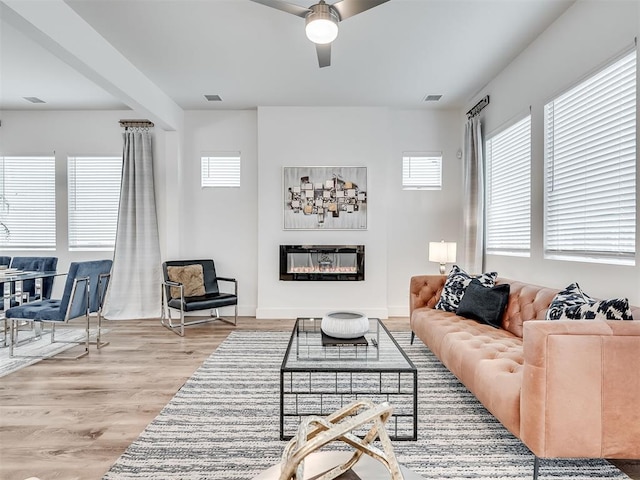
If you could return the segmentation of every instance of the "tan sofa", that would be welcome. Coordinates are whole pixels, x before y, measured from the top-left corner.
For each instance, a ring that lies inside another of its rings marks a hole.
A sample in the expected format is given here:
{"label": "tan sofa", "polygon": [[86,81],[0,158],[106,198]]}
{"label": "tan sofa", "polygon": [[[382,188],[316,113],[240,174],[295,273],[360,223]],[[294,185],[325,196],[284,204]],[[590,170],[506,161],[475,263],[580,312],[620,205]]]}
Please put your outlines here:
{"label": "tan sofa", "polygon": [[[578,458],[640,459],[640,321],[544,321],[545,314],[557,290],[499,278],[496,283],[510,283],[509,301],[499,329],[434,308],[439,299],[446,277],[441,275],[412,276],[410,287],[410,320],[413,340],[415,334],[507,429],[519,438],[536,456],[536,471],[538,458]],[[634,319],[640,319],[640,307],[631,307]]]}

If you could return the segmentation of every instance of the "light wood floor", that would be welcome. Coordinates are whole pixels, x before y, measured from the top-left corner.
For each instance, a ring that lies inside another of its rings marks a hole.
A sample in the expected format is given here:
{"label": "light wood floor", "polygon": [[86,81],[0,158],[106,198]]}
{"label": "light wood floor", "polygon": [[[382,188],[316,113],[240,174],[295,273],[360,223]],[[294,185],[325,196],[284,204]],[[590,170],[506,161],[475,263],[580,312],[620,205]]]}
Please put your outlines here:
{"label": "light wood floor", "polygon": [[[239,319],[237,328],[218,322],[190,327],[182,338],[161,327],[158,321],[105,322],[111,344],[98,351],[93,346],[89,356],[76,361],[48,360],[28,367],[0,379],[0,480],[23,480],[34,475],[43,480],[91,480],[100,478],[168,402],[182,385],[233,329],[249,330],[290,331],[294,322],[290,320],[261,320],[245,317]],[[408,318],[395,318],[385,321],[391,331],[409,330]],[[622,467],[635,479],[640,479],[640,465],[629,462]]]}

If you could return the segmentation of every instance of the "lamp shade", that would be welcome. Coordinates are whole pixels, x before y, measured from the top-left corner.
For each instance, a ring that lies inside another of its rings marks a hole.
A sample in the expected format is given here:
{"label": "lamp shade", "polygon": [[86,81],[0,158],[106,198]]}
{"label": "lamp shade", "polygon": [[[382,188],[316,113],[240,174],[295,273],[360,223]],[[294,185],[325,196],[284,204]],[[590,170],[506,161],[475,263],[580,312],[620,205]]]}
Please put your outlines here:
{"label": "lamp shade", "polygon": [[456,242],[446,242],[442,241],[440,242],[429,242],[429,261],[443,264],[446,263],[452,263],[456,261],[456,254],[457,246]]}

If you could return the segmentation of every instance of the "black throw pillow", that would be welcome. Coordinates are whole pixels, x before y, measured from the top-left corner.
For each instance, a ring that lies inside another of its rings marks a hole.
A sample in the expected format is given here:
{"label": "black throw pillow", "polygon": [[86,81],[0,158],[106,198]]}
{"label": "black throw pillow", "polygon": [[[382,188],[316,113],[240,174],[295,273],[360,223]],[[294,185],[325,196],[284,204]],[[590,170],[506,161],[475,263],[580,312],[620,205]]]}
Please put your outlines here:
{"label": "black throw pillow", "polygon": [[456,311],[457,315],[476,320],[480,322],[488,324],[496,328],[501,328],[501,320],[508,301],[510,290],[510,284],[502,284],[491,287],[487,287],[481,284],[477,279],[473,279],[469,284],[464,294]]}

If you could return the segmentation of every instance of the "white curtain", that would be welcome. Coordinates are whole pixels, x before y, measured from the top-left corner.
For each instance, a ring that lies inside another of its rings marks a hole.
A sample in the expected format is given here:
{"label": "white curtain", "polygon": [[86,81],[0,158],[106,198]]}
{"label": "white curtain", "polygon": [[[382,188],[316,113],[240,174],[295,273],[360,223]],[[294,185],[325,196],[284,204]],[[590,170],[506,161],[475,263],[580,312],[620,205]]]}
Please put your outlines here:
{"label": "white curtain", "polygon": [[483,273],[484,225],[484,187],[483,148],[480,118],[476,115],[468,119],[465,128],[464,153],[464,196],[463,211],[464,219],[463,256],[465,269],[471,273]]}
{"label": "white curtain", "polygon": [[112,275],[105,303],[104,316],[112,320],[158,318],[160,314],[161,296],[161,262],[155,200],[152,147],[152,139],[150,131],[137,129],[124,131],[123,165],[122,182]]}

